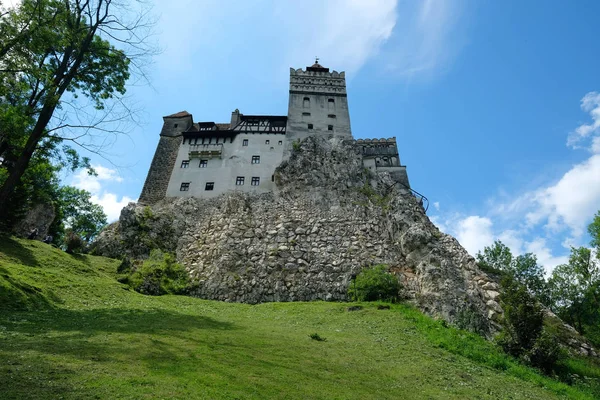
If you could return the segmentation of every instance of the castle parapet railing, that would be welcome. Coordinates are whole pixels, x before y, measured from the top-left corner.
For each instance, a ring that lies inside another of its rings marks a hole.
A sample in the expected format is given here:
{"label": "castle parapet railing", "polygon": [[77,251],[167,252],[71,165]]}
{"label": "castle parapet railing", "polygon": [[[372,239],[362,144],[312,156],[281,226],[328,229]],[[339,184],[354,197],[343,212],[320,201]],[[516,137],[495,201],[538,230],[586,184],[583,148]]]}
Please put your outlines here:
{"label": "castle parapet railing", "polygon": [[199,144],[197,145],[190,145],[189,152],[189,159],[196,158],[206,157],[208,158],[217,157],[222,158],[223,146],[222,144]]}
{"label": "castle parapet railing", "polygon": [[393,147],[362,147],[362,154],[366,156],[370,156],[371,155],[375,156],[380,155],[392,155],[390,156],[398,155],[398,151],[397,148]]}

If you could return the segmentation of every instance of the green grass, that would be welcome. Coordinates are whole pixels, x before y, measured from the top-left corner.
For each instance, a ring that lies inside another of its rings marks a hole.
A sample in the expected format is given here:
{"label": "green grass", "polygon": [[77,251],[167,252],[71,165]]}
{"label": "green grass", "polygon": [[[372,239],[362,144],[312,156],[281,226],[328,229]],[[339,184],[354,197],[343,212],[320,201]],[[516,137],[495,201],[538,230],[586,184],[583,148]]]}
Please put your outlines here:
{"label": "green grass", "polygon": [[[147,297],[130,290],[115,280],[118,261],[92,256],[72,256],[39,242],[0,238],[0,399],[163,399],[167,398],[200,399],[512,399],[594,398],[584,383],[571,387],[540,375],[505,356],[492,344],[475,335],[448,327],[423,315],[408,305],[391,305],[390,310],[378,310],[375,303],[362,303],[363,310],[348,312],[346,303],[270,303],[258,305],[234,304],[176,296]],[[585,361],[574,360],[580,370],[596,375],[600,370]],[[315,334],[325,341],[310,339]]]}

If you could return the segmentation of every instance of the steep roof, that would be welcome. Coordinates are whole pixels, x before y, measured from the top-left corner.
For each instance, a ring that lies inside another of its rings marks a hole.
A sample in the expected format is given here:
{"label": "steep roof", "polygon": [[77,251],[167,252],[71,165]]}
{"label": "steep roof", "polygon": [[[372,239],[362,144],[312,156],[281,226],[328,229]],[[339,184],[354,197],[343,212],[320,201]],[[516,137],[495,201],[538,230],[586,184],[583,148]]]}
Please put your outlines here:
{"label": "steep roof", "polygon": [[192,115],[188,112],[184,110],[174,114],[163,117],[166,118],[180,118],[190,116]]}

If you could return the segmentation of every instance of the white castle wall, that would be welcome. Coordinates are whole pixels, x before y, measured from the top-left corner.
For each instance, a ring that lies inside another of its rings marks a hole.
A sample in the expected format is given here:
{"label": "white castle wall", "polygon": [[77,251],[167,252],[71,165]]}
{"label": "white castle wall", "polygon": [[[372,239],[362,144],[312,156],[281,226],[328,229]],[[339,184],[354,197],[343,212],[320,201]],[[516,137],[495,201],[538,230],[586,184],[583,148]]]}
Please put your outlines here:
{"label": "white castle wall", "polygon": [[[231,190],[253,193],[263,193],[272,191],[274,187],[272,177],[275,169],[281,162],[286,139],[284,134],[263,134],[237,134],[232,143],[230,138],[219,138],[219,144],[222,148],[222,154],[211,158],[204,156],[190,158],[190,149],[197,145],[186,143],[180,146],[167,190],[167,197],[194,197],[209,198],[217,196]],[[252,177],[257,177],[261,180],[258,186],[251,186]],[[214,182],[214,187],[212,191],[205,190],[207,182]],[[260,164],[252,164],[252,156],[260,156]],[[236,177],[244,177],[244,185],[236,185]],[[181,183],[189,183],[189,188],[186,192],[181,190]],[[189,167],[181,168],[183,160],[189,160]],[[200,160],[208,160],[205,168],[200,168]],[[211,143],[216,144],[218,139],[212,138]],[[244,140],[248,140],[248,146],[243,146]]]}

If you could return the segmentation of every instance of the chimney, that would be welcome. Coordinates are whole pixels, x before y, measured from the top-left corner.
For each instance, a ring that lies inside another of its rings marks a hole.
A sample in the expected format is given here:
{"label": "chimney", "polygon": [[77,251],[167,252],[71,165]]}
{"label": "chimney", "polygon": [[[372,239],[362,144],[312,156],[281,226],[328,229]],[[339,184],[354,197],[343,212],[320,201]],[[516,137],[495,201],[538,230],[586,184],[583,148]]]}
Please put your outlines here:
{"label": "chimney", "polygon": [[239,109],[236,108],[232,113],[231,118],[230,129],[233,129],[240,121],[240,115]]}

